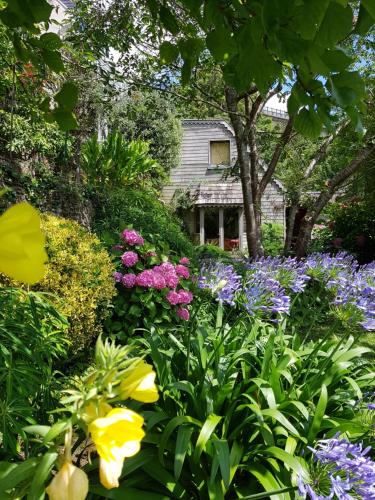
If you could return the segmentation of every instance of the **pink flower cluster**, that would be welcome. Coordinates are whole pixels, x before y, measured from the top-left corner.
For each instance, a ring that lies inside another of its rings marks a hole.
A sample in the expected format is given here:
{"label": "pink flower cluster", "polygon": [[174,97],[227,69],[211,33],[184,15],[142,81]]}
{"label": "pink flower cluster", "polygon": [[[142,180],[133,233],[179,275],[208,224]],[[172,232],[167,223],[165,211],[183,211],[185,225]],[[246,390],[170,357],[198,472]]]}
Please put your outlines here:
{"label": "pink flower cluster", "polygon": [[135,252],[131,251],[127,251],[121,256],[121,260],[124,266],[129,267],[131,267],[135,265],[139,260],[138,254]]}
{"label": "pink flower cluster", "polygon": [[[182,257],[176,266],[170,262],[164,262],[149,269],[145,269],[137,274],[129,272],[124,274],[120,272],[115,272],[113,276],[116,283],[121,283],[125,288],[130,289],[136,286],[147,289],[153,289],[157,290],[170,289],[164,298],[173,306],[178,306],[176,312],[178,317],[187,321],[190,316],[188,309],[181,305],[186,305],[191,303],[193,299],[193,293],[182,288],[176,291],[181,279],[190,279],[190,272],[187,266],[191,263],[187,257]],[[141,249],[138,253],[131,250],[127,250],[122,254],[121,259],[122,264],[127,268],[131,268],[140,262],[146,263],[146,258],[153,257],[157,257],[156,252],[143,250],[143,254]],[[121,235],[126,244],[130,246],[144,246],[144,239],[133,229],[125,229]],[[119,244],[114,248],[119,250],[125,248]]]}
{"label": "pink flower cluster", "polygon": [[133,246],[143,246],[144,244],[144,240],[139,234],[136,230],[125,229],[122,234],[122,237],[128,245]]}

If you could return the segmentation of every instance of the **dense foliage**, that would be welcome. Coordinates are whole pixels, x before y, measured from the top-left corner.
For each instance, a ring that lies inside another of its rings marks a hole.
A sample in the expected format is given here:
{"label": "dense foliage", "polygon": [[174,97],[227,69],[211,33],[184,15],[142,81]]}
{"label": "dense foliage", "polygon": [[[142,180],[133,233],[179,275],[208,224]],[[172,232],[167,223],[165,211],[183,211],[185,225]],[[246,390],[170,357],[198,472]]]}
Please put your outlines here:
{"label": "dense foliage", "polygon": [[57,361],[66,358],[67,349],[69,345],[66,334],[68,324],[65,318],[52,306],[51,297],[45,294],[24,291],[16,288],[0,288],[0,366],[0,415],[1,453],[2,457],[12,454],[28,453],[27,436],[22,428],[28,425],[48,422],[49,418],[48,412],[56,408],[60,395],[58,383],[54,368]]}
{"label": "dense foliage", "polygon": [[149,329],[156,325],[172,326],[181,320],[188,321],[190,316],[189,307],[193,300],[191,277],[191,272],[188,266],[190,262],[187,257],[180,258],[169,255],[166,247],[158,246],[145,242],[142,236],[132,229],[125,229],[122,233],[120,243],[113,248],[118,255],[117,270],[114,274],[114,279],[118,285],[118,295],[114,300],[114,311],[112,315],[106,322],[106,327],[110,334],[115,334],[118,340],[124,342],[135,333],[141,333],[144,328]]}
{"label": "dense foliage", "polygon": [[173,251],[180,255],[185,255],[189,257],[193,254],[193,246],[188,237],[184,234],[178,221],[170,209],[161,202],[152,194],[140,190],[124,188],[124,189],[117,188],[109,191],[102,190],[94,194],[96,201],[93,228],[108,244],[113,245],[117,243],[118,233],[127,227],[132,226],[137,228],[145,238],[155,245],[159,242],[167,245]]}

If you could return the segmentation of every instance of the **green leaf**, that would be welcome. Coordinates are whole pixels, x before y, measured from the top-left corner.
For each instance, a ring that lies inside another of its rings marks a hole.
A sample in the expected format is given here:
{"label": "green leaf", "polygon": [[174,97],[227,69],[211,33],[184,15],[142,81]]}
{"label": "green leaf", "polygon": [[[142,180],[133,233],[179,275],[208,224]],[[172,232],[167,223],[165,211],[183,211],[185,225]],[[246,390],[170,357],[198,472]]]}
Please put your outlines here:
{"label": "green leaf", "polygon": [[58,109],[51,112],[50,115],[52,118],[52,120],[56,121],[59,126],[60,130],[67,131],[78,128],[78,124],[75,115],[70,111],[60,110]]}
{"label": "green leaf", "polygon": [[195,463],[198,463],[201,455],[206,444],[210,438],[216,427],[220,421],[222,417],[212,414],[210,414],[207,418],[201,430],[197,440],[196,445],[194,452],[193,459]]}
{"label": "green leaf", "polygon": [[299,436],[299,433],[297,429],[291,423],[279,410],[275,409],[271,408],[273,409],[269,409],[261,410],[262,415],[271,417],[278,421],[280,424],[292,433],[297,436]]}
{"label": "green leaf", "polygon": [[0,494],[2,494],[9,490],[10,490],[17,486],[20,482],[25,480],[34,475],[39,462],[39,458],[31,458],[22,463],[14,468],[7,469],[4,475],[4,471],[2,471],[0,482]]}
{"label": "green leaf", "polygon": [[292,455],[288,453],[284,450],[275,446],[276,447],[270,447],[265,450],[266,453],[276,458],[289,467],[297,474],[302,475],[307,481],[308,477],[308,473],[306,469],[302,465],[297,458]]}
{"label": "green leaf", "polygon": [[333,97],[339,105],[345,108],[350,106],[362,99],[365,95],[365,85],[359,73],[355,71],[350,72],[345,71],[331,77],[331,91]]}
{"label": "green leaf", "polygon": [[323,47],[329,47],[333,46],[344,38],[352,31],[353,15],[352,9],[348,6],[344,7],[335,2],[330,2],[322,23],[318,32],[316,35],[315,40],[317,44]]}
{"label": "green leaf", "polygon": [[246,470],[252,474],[259,482],[263,487],[266,492],[280,489],[280,486],[285,486],[279,483],[278,481],[270,471],[259,462],[255,462],[246,466]]}
{"label": "green leaf", "polygon": [[58,93],[54,96],[54,100],[58,103],[59,107],[67,110],[72,111],[76,105],[78,100],[78,87],[72,82],[65,82],[62,86]]}
{"label": "green leaf", "polygon": [[373,19],[366,8],[364,7],[363,3],[361,3],[358,16],[357,21],[354,32],[359,35],[363,36],[367,34],[367,33],[373,25]]}
{"label": "green leaf", "polygon": [[303,39],[309,40],[313,39],[323,20],[329,4],[329,0],[310,0],[305,2],[296,8],[295,21],[294,19],[297,33],[300,33]]}
{"label": "green leaf", "polygon": [[166,65],[173,63],[177,59],[179,55],[179,51],[178,47],[174,44],[170,42],[166,41],[164,41],[160,46],[160,59],[162,64],[168,64]]}
{"label": "green leaf", "polygon": [[42,51],[42,56],[44,61],[49,68],[53,71],[57,73],[60,73],[64,71],[64,65],[61,56],[60,52],[44,49]]}
{"label": "green leaf", "polygon": [[321,58],[326,65],[328,66],[331,71],[343,71],[353,62],[353,58],[346,53],[344,49],[328,49],[322,54]]}
{"label": "green leaf", "polygon": [[180,477],[188,448],[193,430],[193,428],[189,426],[189,427],[185,425],[181,425],[178,430],[177,435],[175,451],[174,468],[174,475],[177,482]]}
{"label": "green leaf", "polygon": [[174,35],[178,34],[179,30],[179,26],[176,17],[172,13],[169,8],[165,6],[161,6],[159,13],[160,17],[160,19],[165,28],[173,35]]}
{"label": "green leaf", "polygon": [[50,450],[43,456],[36,470],[35,469],[35,474],[28,493],[27,500],[42,500],[44,497],[45,484],[48,479],[52,469],[58,457],[58,453],[56,451]]}
{"label": "green leaf", "polygon": [[38,425],[30,425],[32,426],[27,426],[23,428],[24,431],[29,434],[38,435],[43,437],[48,433],[51,428],[50,426]]}
{"label": "green leaf", "polygon": [[50,32],[41,35],[39,40],[42,48],[47,49],[51,51],[57,50],[62,47],[62,42],[60,38],[57,34]]}
{"label": "green leaf", "polygon": [[53,441],[53,439],[59,435],[67,430],[71,424],[70,421],[62,421],[60,422],[56,422],[50,429],[44,437],[44,443],[46,444],[49,442]]}
{"label": "green leaf", "polygon": [[231,55],[236,52],[236,45],[231,32],[223,26],[219,26],[208,34],[206,38],[207,47],[216,61],[221,62],[229,59]]}
{"label": "green leaf", "polygon": [[363,6],[371,16],[374,22],[375,20],[375,4],[373,0],[362,0],[361,2],[361,6]]}
{"label": "green leaf", "polygon": [[182,85],[186,85],[190,80],[192,71],[192,61],[189,59],[185,59],[183,65],[181,72],[181,79]]}
{"label": "green leaf", "polygon": [[143,465],[143,470],[151,477],[162,485],[179,498],[186,493],[183,487],[179,483],[175,481],[172,475],[167,471],[156,461]]}
{"label": "green leaf", "polygon": [[321,120],[318,115],[314,110],[304,108],[300,110],[296,117],[294,124],[295,129],[299,132],[304,136],[309,138],[314,139],[318,138],[322,130],[322,124]]}
{"label": "green leaf", "polygon": [[312,443],[320,429],[327,405],[328,399],[328,395],[327,388],[323,383],[320,396],[315,411],[313,420],[309,429],[308,435],[308,439],[310,443]]}
{"label": "green leaf", "polygon": [[230,480],[230,455],[229,446],[227,440],[221,439],[219,440],[214,440],[213,443],[215,449],[218,457],[219,465],[222,479],[223,479],[224,486],[227,490],[229,488]]}
{"label": "green leaf", "polygon": [[164,464],[164,451],[167,445],[169,438],[174,430],[179,426],[185,424],[193,424],[201,427],[201,423],[199,421],[188,416],[176,416],[169,422],[165,428],[163,433],[161,436],[158,448],[158,452],[159,460],[162,465]]}

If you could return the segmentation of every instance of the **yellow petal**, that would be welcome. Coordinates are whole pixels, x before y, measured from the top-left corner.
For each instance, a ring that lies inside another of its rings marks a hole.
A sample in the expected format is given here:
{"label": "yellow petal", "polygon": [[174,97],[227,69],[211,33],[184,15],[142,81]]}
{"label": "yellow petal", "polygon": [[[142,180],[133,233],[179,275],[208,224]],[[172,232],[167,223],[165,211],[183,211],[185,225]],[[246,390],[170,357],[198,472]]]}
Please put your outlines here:
{"label": "yellow petal", "polygon": [[50,500],[84,500],[88,493],[88,489],[89,485],[88,478],[85,472],[68,462],[66,462],[55,476],[46,490]]}
{"label": "yellow petal", "polygon": [[158,400],[158,393],[157,388],[154,382],[156,375],[151,365],[143,361],[135,366],[123,379],[120,386],[121,392],[121,397],[124,399],[131,398],[143,402],[150,403]]}
{"label": "yellow petal", "polygon": [[156,402],[159,397],[158,391],[154,381],[155,381],[156,374],[153,372],[145,376],[138,386],[131,393],[130,397],[135,400],[142,402],[149,403]]}
{"label": "yellow petal", "polygon": [[96,446],[99,456],[107,461],[119,460],[122,458],[132,456],[138,452],[140,448],[140,442],[143,438],[145,434],[142,428],[144,421],[142,417],[129,409],[121,408],[112,409],[104,418],[98,418],[89,424],[88,428],[92,438]]}
{"label": "yellow petal", "polygon": [[101,484],[107,489],[116,488],[120,485],[118,480],[121,474],[123,466],[123,459],[119,460],[112,460],[108,461],[100,457],[100,468],[99,472]]}
{"label": "yellow petal", "polygon": [[32,206],[25,202],[10,207],[0,218],[0,271],[12,278],[29,284],[33,284],[42,279],[45,272],[45,263],[47,260],[47,255],[44,248],[45,240],[44,236],[40,228],[40,217],[38,212]]}

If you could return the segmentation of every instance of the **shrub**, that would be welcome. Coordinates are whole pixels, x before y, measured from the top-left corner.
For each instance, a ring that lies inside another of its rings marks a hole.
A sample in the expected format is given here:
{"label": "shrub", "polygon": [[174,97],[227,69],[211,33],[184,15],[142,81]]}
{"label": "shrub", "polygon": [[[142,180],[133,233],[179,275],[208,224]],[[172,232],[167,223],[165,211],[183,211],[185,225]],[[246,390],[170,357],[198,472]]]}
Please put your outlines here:
{"label": "shrub", "polygon": [[34,424],[37,420],[41,423],[48,423],[48,411],[54,409],[60,394],[55,395],[56,381],[53,369],[54,362],[66,356],[67,341],[65,336],[68,324],[65,318],[59,314],[49,301],[45,294],[30,292],[17,288],[1,288],[0,293],[0,387],[0,433],[2,437],[1,447],[3,453],[11,452],[15,454],[19,452],[19,435],[25,440],[26,436],[22,428],[26,425]]}
{"label": "shrub", "polygon": [[156,325],[168,326],[189,319],[189,311],[193,296],[190,290],[192,288],[191,275],[189,268],[190,261],[186,258],[172,258],[164,253],[157,247],[145,241],[135,230],[125,229],[121,236],[120,245],[115,245],[114,250],[118,255],[118,263],[114,278],[117,284],[118,294],[114,301],[113,316],[106,321],[106,326],[110,333],[115,333],[120,341],[125,341],[136,329],[143,328],[150,329]]}
{"label": "shrub", "polygon": [[70,324],[68,334],[73,350],[79,350],[90,344],[99,334],[101,330],[101,323],[108,313],[108,307],[115,292],[113,281],[113,268],[110,257],[96,236],[90,233],[76,222],[51,215],[45,213],[42,218],[42,228],[46,235],[46,247],[49,258],[45,277],[37,286],[39,290],[50,292],[56,295],[56,304],[60,312],[67,317]]}
{"label": "shrub", "polygon": [[[45,276],[33,289],[51,293],[53,302],[60,313],[67,317],[69,324],[68,337],[71,343],[72,350],[77,351],[89,345],[99,334],[101,330],[101,324],[107,315],[110,302],[115,293],[115,288],[113,282],[113,268],[110,256],[104,248],[97,237],[75,222],[45,213],[42,217],[42,228],[46,236],[46,248],[49,259]],[[10,280],[2,275],[1,280],[3,284],[10,284]]]}
{"label": "shrub", "polygon": [[310,251],[321,250],[335,252],[342,250],[348,251],[356,256],[360,263],[365,263],[375,259],[375,206],[373,200],[352,200],[347,203],[336,203],[331,205],[328,210],[328,216],[329,220],[315,234],[310,247]]}
{"label": "shrub", "polygon": [[199,258],[203,260],[208,259],[213,259],[223,261],[231,261],[231,254],[226,251],[215,245],[209,244],[204,244],[206,245],[201,245],[196,248],[196,252]]}
{"label": "shrub", "polygon": [[125,188],[95,193],[96,205],[93,228],[101,237],[105,241],[110,245],[116,242],[120,231],[129,226],[136,227],[146,239],[157,245],[161,241],[168,245],[170,250],[180,255],[192,256],[194,252],[194,247],[186,235],[182,231],[180,222],[172,213],[170,209],[157,199],[155,195],[139,190]]}
{"label": "shrub", "polygon": [[284,242],[284,227],[282,224],[267,222],[262,225],[261,231],[262,233],[262,242],[264,250],[265,255],[270,256],[276,256],[281,254],[283,250]]}

